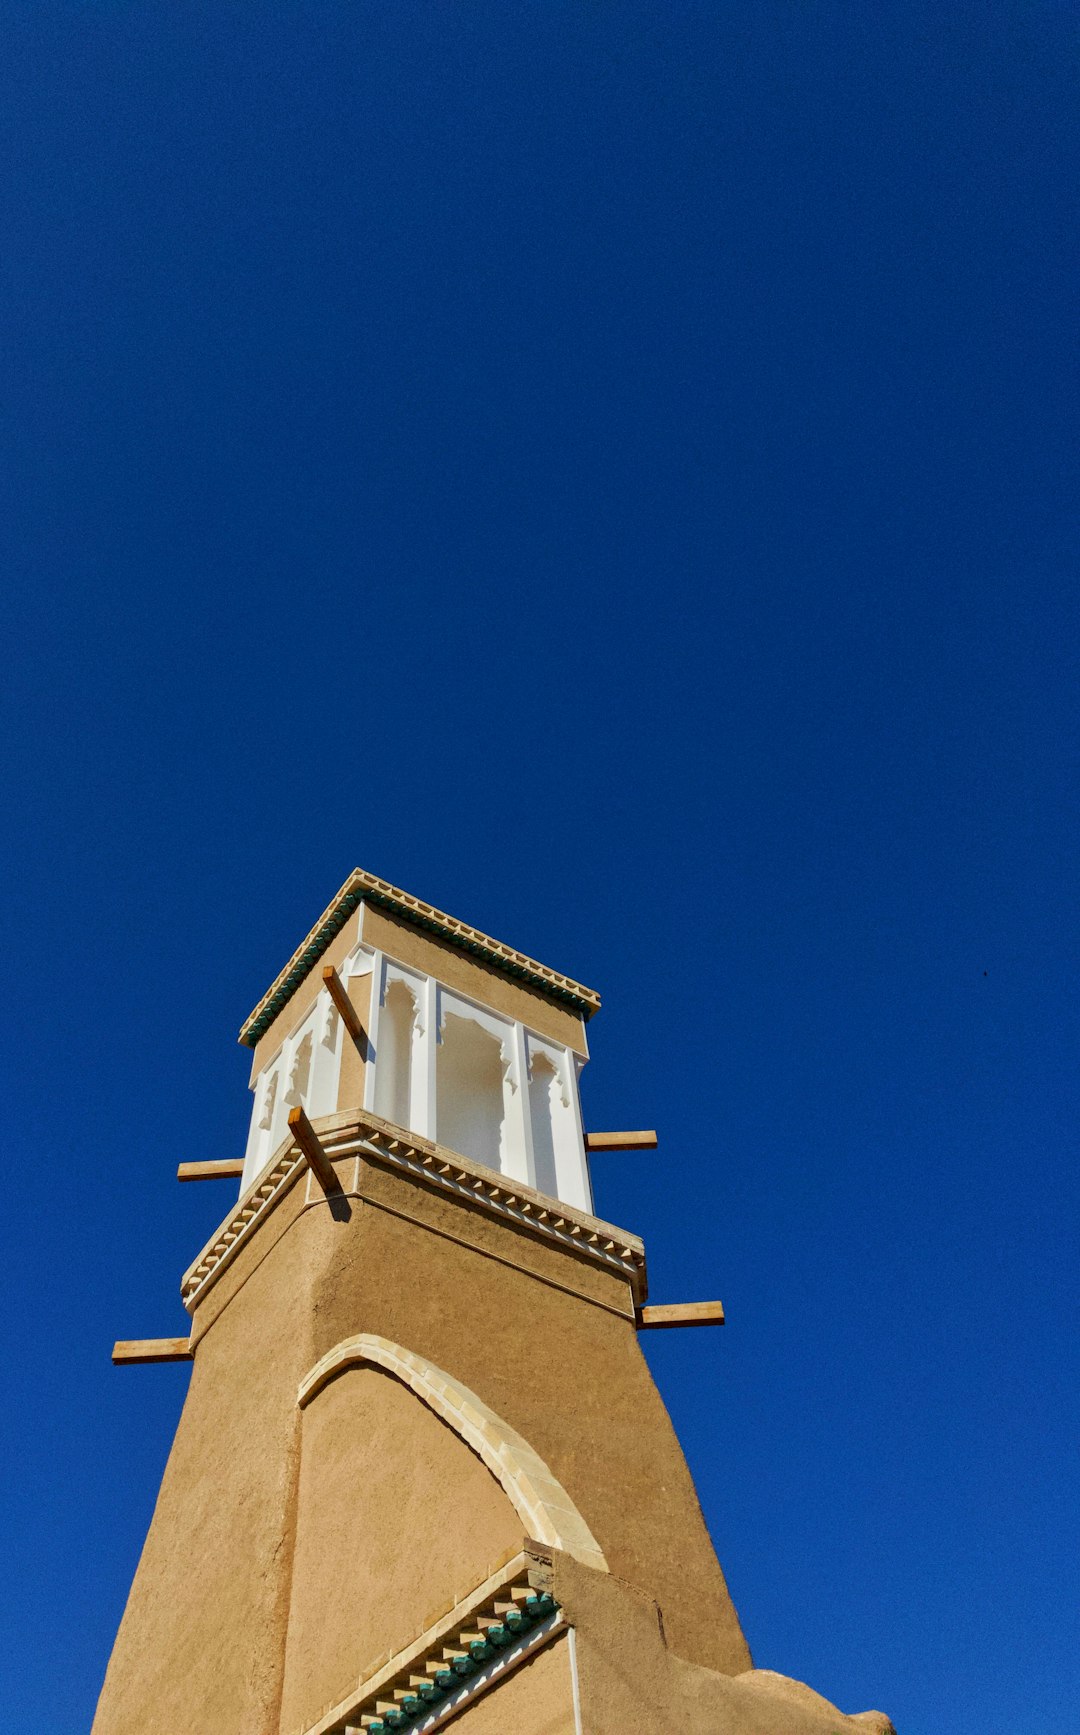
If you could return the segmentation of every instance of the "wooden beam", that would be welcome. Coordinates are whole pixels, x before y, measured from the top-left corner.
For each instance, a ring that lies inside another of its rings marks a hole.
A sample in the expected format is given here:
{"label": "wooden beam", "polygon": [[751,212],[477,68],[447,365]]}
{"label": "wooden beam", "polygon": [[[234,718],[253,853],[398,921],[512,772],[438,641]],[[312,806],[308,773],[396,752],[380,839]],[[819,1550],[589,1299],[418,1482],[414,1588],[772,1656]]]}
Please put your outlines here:
{"label": "wooden beam", "polygon": [[710,1302],[645,1306],[637,1309],[637,1324],[640,1329],[664,1329],[687,1326],[723,1325],[725,1316],[722,1303],[718,1301]]}
{"label": "wooden beam", "polygon": [[322,979],[340,1016],[348,1032],[355,1042],[366,1050],[367,1035],[361,1020],[334,966],[328,965],[323,969]]}
{"label": "wooden beam", "polygon": [[334,1169],[303,1108],[298,1105],[289,1111],[288,1126],[293,1139],[307,1159],[312,1170],[326,1194],[337,1194],[341,1191]]}
{"label": "wooden beam", "polygon": [[243,1158],[180,1163],[177,1170],[177,1179],[182,1182],[186,1182],[217,1178],[239,1179],[242,1175],[244,1166]]}
{"label": "wooden beam", "polygon": [[189,1338],[163,1338],[146,1340],[119,1340],[113,1345],[112,1360],[115,1365],[128,1364],[191,1361],[194,1353]]}
{"label": "wooden beam", "polygon": [[656,1130],[640,1131],[586,1133],[585,1138],[585,1149],[590,1152],[644,1150],[656,1148],[658,1143]]}

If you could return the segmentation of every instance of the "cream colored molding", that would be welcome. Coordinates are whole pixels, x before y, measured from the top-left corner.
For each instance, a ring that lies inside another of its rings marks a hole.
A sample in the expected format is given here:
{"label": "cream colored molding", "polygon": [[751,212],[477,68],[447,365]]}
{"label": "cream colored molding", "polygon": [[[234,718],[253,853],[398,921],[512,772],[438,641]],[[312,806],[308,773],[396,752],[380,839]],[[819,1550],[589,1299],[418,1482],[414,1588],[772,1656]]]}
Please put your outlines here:
{"label": "cream colored molding", "polygon": [[359,904],[365,901],[384,908],[486,962],[515,979],[525,981],[558,1000],[575,1006],[586,1020],[600,1008],[598,993],[357,867],[242,1026],[238,1041],[253,1048]]}
{"label": "cream colored molding", "polygon": [[360,1334],[344,1340],[320,1359],[300,1384],[297,1403],[304,1409],[330,1380],[347,1368],[359,1365],[378,1366],[409,1387],[417,1397],[470,1446],[501,1485],[526,1528],[526,1533],[599,1571],[608,1571],[603,1553],[573,1500],[532,1447],[464,1384],[406,1348],[375,1334]]}
{"label": "cream colored molding", "polygon": [[240,1243],[249,1240],[255,1228],[285,1195],[306,1167],[306,1158],[290,1135],[246,1193],[242,1194],[235,1211],[206,1246],[181,1280],[181,1296],[187,1311],[192,1312],[207,1290],[223,1273]]}
{"label": "cream colored molding", "polygon": [[[369,1112],[349,1111],[317,1119],[311,1123],[332,1163],[350,1157],[376,1162],[408,1174],[428,1188],[452,1196],[620,1275],[628,1282],[636,1307],[643,1305],[647,1297],[644,1243],[637,1237],[443,1147],[421,1138]],[[181,1296],[190,1312],[220,1277],[236,1253],[306,1169],[306,1158],[289,1136],[239,1201],[235,1212],[208,1243],[181,1280]],[[343,1186],[343,1192],[355,1194],[355,1187]]]}

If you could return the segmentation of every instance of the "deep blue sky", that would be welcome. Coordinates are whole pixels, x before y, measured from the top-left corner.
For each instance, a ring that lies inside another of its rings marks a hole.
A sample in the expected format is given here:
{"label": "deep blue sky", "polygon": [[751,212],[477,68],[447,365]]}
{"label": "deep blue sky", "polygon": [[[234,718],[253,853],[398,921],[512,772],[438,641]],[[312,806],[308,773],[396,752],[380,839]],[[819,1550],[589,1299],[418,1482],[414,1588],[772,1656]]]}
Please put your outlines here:
{"label": "deep blue sky", "polygon": [[185,1369],[111,1369],[113,1338],[183,1332],[178,1276],[228,1206],[228,1189],[176,1187],[176,1161],[239,1154],[249,1111],[239,1023],[350,868],[359,863],[601,989],[585,1103],[592,1126],[657,1125],[662,1152],[595,1161],[598,1210],[648,1237],[654,1299],[724,1298],[727,1329],[648,1341],[757,1661],[808,1680],[847,1709],[886,1708],[904,1735],[1075,1735],[1080,1651],[1076,1498],[1077,424],[1078,14],[1068,3],[519,2],[41,4],[0,8],[0,389],[7,1176],[5,1722],[51,1735],[87,1728],[183,1396]]}

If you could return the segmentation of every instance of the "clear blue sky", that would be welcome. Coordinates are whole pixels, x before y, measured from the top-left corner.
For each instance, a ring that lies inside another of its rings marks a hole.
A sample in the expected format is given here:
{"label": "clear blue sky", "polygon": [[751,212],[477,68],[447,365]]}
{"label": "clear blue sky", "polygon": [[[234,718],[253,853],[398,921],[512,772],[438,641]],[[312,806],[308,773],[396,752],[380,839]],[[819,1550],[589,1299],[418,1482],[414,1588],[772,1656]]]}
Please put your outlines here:
{"label": "clear blue sky", "polygon": [[0,556],[3,645],[6,1160],[4,1724],[51,1735],[87,1728],[188,1378],[183,1368],[111,1369],[113,1338],[183,1332],[178,1276],[227,1207],[226,1190],[176,1187],[176,1161],[238,1154],[249,1114],[239,1023],[351,866],[359,863],[601,989],[585,1103],[593,1126],[657,1125],[662,1152],[594,1162],[599,1211],[648,1237],[654,1300],[723,1297],[728,1327],[648,1343],[758,1663],[806,1679],[847,1709],[886,1708],[904,1735],[1074,1735],[1078,1712],[1076,1140],[1078,13],[1067,3],[544,0],[9,4],[0,13]]}

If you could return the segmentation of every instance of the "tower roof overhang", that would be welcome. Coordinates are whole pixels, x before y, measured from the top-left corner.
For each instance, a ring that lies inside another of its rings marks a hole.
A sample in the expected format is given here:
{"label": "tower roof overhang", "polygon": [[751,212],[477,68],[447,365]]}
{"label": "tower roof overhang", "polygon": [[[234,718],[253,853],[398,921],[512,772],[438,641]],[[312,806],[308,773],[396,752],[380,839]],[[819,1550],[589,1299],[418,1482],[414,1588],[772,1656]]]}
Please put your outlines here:
{"label": "tower roof overhang", "polygon": [[371,903],[475,957],[506,976],[525,983],[559,1003],[572,1006],[587,1021],[600,1006],[600,994],[358,867],[351,873],[326,910],[245,1021],[238,1036],[241,1044],[252,1048],[294,994],[360,903]]}

